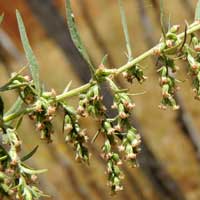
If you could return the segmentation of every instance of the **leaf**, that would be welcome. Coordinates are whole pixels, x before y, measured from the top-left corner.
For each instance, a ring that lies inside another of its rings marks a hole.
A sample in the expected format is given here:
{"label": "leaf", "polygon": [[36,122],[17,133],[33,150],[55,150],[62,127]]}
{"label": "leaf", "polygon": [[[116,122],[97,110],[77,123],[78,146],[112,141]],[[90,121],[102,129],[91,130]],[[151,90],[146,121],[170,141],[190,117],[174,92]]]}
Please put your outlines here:
{"label": "leaf", "polygon": [[12,106],[5,114],[5,116],[7,116],[13,113],[18,113],[16,112],[20,111],[21,108],[23,103],[22,99],[19,97],[18,97],[14,104]]}
{"label": "leaf", "polygon": [[9,157],[6,155],[2,157],[0,157],[0,161],[1,161],[5,160]]}
{"label": "leaf", "polygon": [[125,12],[122,4],[122,0],[118,0],[120,11],[121,19],[124,33],[126,42],[126,46],[128,55],[128,60],[131,61],[132,59],[132,53],[130,40],[129,36],[127,23],[126,20]]}
{"label": "leaf", "polygon": [[23,162],[27,160],[33,156],[36,152],[39,146],[37,145],[33,150],[22,158],[21,159],[22,163]]}
{"label": "leaf", "polygon": [[29,168],[23,164],[22,165],[21,163],[20,168],[24,173],[30,174],[30,175],[43,173],[47,171],[47,169],[36,170],[34,169]]}
{"label": "leaf", "polygon": [[26,56],[27,59],[29,63],[29,66],[30,72],[32,76],[34,84],[36,88],[37,93],[40,97],[41,88],[40,88],[39,71],[39,65],[33,52],[31,47],[27,36],[25,27],[21,16],[18,10],[16,10],[16,14],[19,30],[21,39]]}
{"label": "leaf", "polygon": [[3,118],[4,110],[4,103],[1,96],[0,97],[0,118]]}
{"label": "leaf", "polygon": [[108,55],[107,54],[105,55],[104,56],[101,61],[101,64],[104,65],[105,65],[107,61]]}
{"label": "leaf", "polygon": [[4,17],[4,13],[3,12],[0,16],[0,25],[3,21]]}
{"label": "leaf", "polygon": [[73,13],[72,10],[70,0],[66,0],[66,9],[67,21],[69,29],[70,35],[74,44],[80,53],[87,62],[89,65],[91,73],[94,74],[94,67],[92,63],[84,46],[82,42],[77,29],[76,26]]}
{"label": "leaf", "polygon": [[71,80],[65,88],[63,92],[64,93],[68,92],[71,86],[72,82]]}
{"label": "leaf", "polygon": [[16,131],[20,126],[23,120],[24,115],[22,115],[22,117],[21,115],[17,121],[16,125],[15,126]]}
{"label": "leaf", "polygon": [[195,20],[200,20],[200,0],[198,0],[195,13]]}
{"label": "leaf", "polygon": [[165,38],[165,37],[166,31],[167,33],[165,26],[166,28],[166,18],[164,10],[164,5],[163,0],[160,0],[160,19],[161,27],[164,38]]}

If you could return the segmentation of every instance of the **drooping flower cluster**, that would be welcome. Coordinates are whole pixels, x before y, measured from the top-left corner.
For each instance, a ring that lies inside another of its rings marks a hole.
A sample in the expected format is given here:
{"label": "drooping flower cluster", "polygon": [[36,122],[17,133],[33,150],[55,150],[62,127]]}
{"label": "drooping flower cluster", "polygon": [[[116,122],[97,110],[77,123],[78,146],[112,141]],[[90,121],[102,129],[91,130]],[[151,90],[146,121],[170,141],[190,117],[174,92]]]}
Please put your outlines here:
{"label": "drooping flower cluster", "polygon": [[108,175],[108,183],[111,188],[112,192],[114,192],[122,190],[123,188],[121,181],[122,178],[123,180],[123,174],[120,168],[119,167],[122,163],[122,161],[120,159],[119,154],[112,151],[112,147],[113,145],[109,139],[106,139],[106,140],[102,148],[103,154],[103,156],[107,163],[107,169],[106,171]]}
{"label": "drooping flower cluster", "polygon": [[160,74],[160,78],[159,82],[162,89],[162,99],[161,103],[160,108],[165,109],[166,109],[167,106],[171,106],[174,110],[178,109],[179,107],[176,102],[174,95],[175,92],[177,88],[176,84],[176,80],[174,76],[172,74],[176,72],[176,68],[173,60],[167,57],[160,57],[161,61],[164,65],[158,70]]}
{"label": "drooping flower cluster", "polygon": [[199,100],[200,98],[200,42],[197,37],[193,35],[192,40],[192,46],[190,46],[187,44],[184,45],[184,50],[185,58],[188,62],[189,69],[189,73],[192,79],[192,83],[194,88],[195,96],[195,98]]}
{"label": "drooping flower cluster", "polygon": [[[125,155],[125,159],[129,161],[134,165],[135,165],[136,160],[136,156],[139,151],[138,145],[139,147],[140,143],[140,138],[136,130],[131,124],[129,118],[131,114],[132,109],[136,106],[135,105],[131,100],[127,93],[123,91],[121,92],[120,90],[118,91],[115,90],[114,101],[114,103],[112,107],[115,109],[117,109],[118,113],[117,119],[116,121],[117,123],[115,127],[117,134],[121,139],[121,145],[118,147],[120,152],[123,152]],[[115,89],[117,88],[112,88]]]}
{"label": "drooping flower cluster", "polygon": [[105,117],[101,122],[100,127],[98,132],[104,136],[105,140],[104,144],[102,148],[102,157],[106,160],[107,164],[107,171],[109,183],[113,192],[118,191],[122,189],[122,185],[121,181],[123,178],[123,174],[119,166],[122,164],[122,159],[129,161],[134,167],[136,164],[136,156],[139,151],[140,138],[136,131],[131,124],[129,119],[131,112],[135,105],[131,101],[126,91],[122,90],[120,91],[115,84],[110,78],[107,78],[110,87],[114,94],[113,104],[112,108],[117,110],[117,115],[112,118]]}
{"label": "drooping flower cluster", "polygon": [[160,86],[162,89],[162,98],[161,103],[159,107],[166,110],[167,106],[172,107],[176,111],[179,107],[176,102],[175,97],[175,93],[177,89],[176,82],[175,74],[178,69],[178,68],[175,63],[174,59],[181,53],[182,49],[182,42],[183,42],[178,36],[178,32],[180,27],[179,25],[175,25],[170,28],[166,34],[167,35],[163,35],[162,41],[163,41],[161,44],[154,49],[154,54],[158,56],[158,61],[162,62],[161,63],[161,66],[158,71],[160,74],[159,82]]}
{"label": "drooping flower cluster", "polygon": [[73,144],[75,150],[76,156],[75,155],[76,160],[81,161],[88,163],[89,163],[89,153],[87,148],[84,144],[88,142],[88,137],[86,134],[86,129],[81,130],[77,117],[77,115],[74,109],[71,107],[64,105],[63,106],[65,113],[64,119],[63,128],[65,135],[65,141],[69,143]]}
{"label": "drooping flower cluster", "polygon": [[35,121],[36,125],[36,129],[40,132],[40,138],[48,142],[52,142],[51,137],[54,131],[52,123],[53,118],[54,119],[57,108],[57,104],[54,101],[54,92],[53,90],[51,95],[47,97],[41,96],[41,97],[37,99],[33,105],[34,109],[34,111],[29,114],[30,119]]}
{"label": "drooping flower cluster", "polygon": [[128,82],[133,83],[134,78],[135,79],[140,83],[144,82],[147,78],[148,77],[144,76],[144,73],[141,67],[139,66],[141,65],[136,64],[138,65],[135,65],[129,69],[125,72],[123,74],[124,77]]}
{"label": "drooping flower cluster", "polygon": [[122,186],[121,179],[123,178],[123,174],[119,166],[123,163],[122,162],[119,155],[114,149],[114,148],[117,143],[117,141],[115,137],[115,130],[112,123],[106,120],[104,121],[102,121],[101,128],[100,126],[99,132],[105,136],[105,141],[102,147],[102,157],[106,160],[107,166],[106,172],[108,176],[108,183],[113,193],[117,191],[122,190],[123,187]]}
{"label": "drooping flower cluster", "polygon": [[16,73],[14,73],[7,83],[3,86],[0,89],[2,91],[17,89],[18,92],[21,99],[27,106],[32,107],[32,111],[29,114],[30,119],[35,121],[36,127],[37,130],[40,131],[41,136],[40,134],[41,139],[48,141],[46,142],[51,142],[51,134],[54,132],[53,129],[52,121],[55,115],[56,109],[57,109],[57,105],[55,101],[56,94],[54,90],[50,92],[46,93],[42,92],[39,94],[35,91],[35,87],[30,77],[28,76],[24,76],[20,74],[22,70],[20,72]]}

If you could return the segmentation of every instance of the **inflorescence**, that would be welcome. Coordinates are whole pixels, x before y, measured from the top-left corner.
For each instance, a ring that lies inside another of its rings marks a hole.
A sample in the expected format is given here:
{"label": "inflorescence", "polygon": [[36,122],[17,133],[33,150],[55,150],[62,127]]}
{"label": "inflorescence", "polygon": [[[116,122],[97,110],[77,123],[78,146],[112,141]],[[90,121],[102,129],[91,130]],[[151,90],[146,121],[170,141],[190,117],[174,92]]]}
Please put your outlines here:
{"label": "inflorescence", "polygon": [[[102,64],[100,68],[96,69],[92,79],[89,83],[78,88],[70,90],[69,86],[63,93],[58,96],[53,89],[49,92],[42,88],[38,88],[37,77],[32,71],[32,77],[22,75],[22,71],[13,74],[6,84],[0,88],[0,92],[5,92],[9,90],[13,90],[17,91],[18,99],[11,109],[5,112],[2,98],[0,98],[0,135],[1,139],[0,144],[0,196],[6,196],[10,199],[38,199],[42,196],[46,196],[34,185],[37,181],[37,174],[44,172],[46,170],[35,170],[23,163],[36,152],[36,148],[24,157],[20,158],[21,145],[22,143],[17,132],[18,128],[22,122],[24,114],[28,116],[34,123],[36,129],[40,134],[40,138],[48,142],[52,142],[52,135],[54,131],[53,122],[57,112],[62,110],[64,115],[63,124],[63,132],[65,137],[65,141],[73,147],[76,160],[80,162],[89,163],[90,155],[88,148],[89,139],[86,127],[81,127],[80,123],[80,119],[90,116],[100,125],[92,141],[96,140],[98,135],[101,135],[104,140],[101,150],[101,155],[107,164],[106,171],[112,192],[121,191],[123,187],[121,181],[124,177],[121,166],[124,162],[128,162],[132,166],[137,166],[137,156],[140,151],[140,147],[141,139],[139,134],[132,124],[130,118],[135,106],[127,90],[119,87],[113,78],[122,72],[128,82],[132,83],[135,78],[141,85],[147,78],[143,71],[140,62],[150,56],[155,56],[158,61],[159,67],[158,71],[160,75],[159,80],[162,98],[159,108],[164,108],[171,107],[175,110],[179,108],[176,101],[175,94],[177,90],[179,81],[176,78],[176,73],[178,69],[176,61],[181,60],[187,62],[189,75],[191,76],[196,99],[200,100],[200,41],[195,33],[200,27],[199,21],[187,27],[185,32],[178,34],[180,27],[177,25],[170,28],[167,33],[163,35],[158,45],[141,55],[131,60],[126,64],[121,67],[113,69],[108,69]],[[113,104],[111,108],[115,111],[115,116],[109,117],[109,109],[104,104],[101,86],[102,82],[106,83],[113,95]],[[73,107],[64,100],[73,96],[79,96],[78,106]],[[22,38],[27,42],[22,21],[18,12],[17,15]],[[28,58],[32,57],[32,52],[26,47]],[[35,69],[36,62],[34,62],[31,69]],[[75,31],[76,40],[79,39]],[[73,32],[76,30],[71,27]],[[83,57],[87,58],[86,53]]]}

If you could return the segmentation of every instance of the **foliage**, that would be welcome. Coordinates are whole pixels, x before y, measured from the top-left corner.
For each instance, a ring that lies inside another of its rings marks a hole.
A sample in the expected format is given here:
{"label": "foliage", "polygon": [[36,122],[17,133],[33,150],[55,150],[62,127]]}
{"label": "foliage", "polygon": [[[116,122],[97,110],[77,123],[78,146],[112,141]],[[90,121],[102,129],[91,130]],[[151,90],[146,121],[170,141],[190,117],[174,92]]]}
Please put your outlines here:
{"label": "foliage", "polygon": [[[31,77],[23,74],[24,67],[18,72],[13,74],[6,84],[0,87],[0,93],[10,90],[17,90],[18,98],[12,107],[6,113],[4,109],[4,101],[0,97],[0,195],[14,199],[23,199],[28,200],[37,199],[46,195],[35,186],[38,174],[42,173],[47,170],[36,170],[23,163],[29,159],[36,153],[38,146],[26,155],[21,157],[20,154],[22,143],[17,132],[19,127],[23,120],[24,115],[28,115],[30,119],[35,122],[35,128],[40,134],[40,138],[48,142],[52,142],[51,136],[54,131],[52,121],[55,117],[57,111],[62,110],[64,114],[63,125],[63,131],[65,135],[65,141],[73,146],[75,150],[75,158],[80,162],[89,163],[90,154],[87,146],[88,138],[86,129],[81,127],[79,122],[80,118],[91,116],[99,123],[99,129],[92,140],[93,143],[99,134],[103,135],[105,139],[101,154],[107,164],[106,170],[110,187],[113,193],[123,189],[122,185],[123,173],[120,167],[122,163],[126,161],[133,166],[137,166],[136,158],[139,151],[141,139],[137,131],[132,125],[130,121],[130,115],[135,106],[131,99],[127,89],[119,88],[115,82],[114,77],[122,73],[128,82],[132,83],[135,79],[140,83],[146,80],[145,76],[140,63],[148,57],[155,56],[161,65],[158,71],[160,75],[159,81],[161,89],[162,98],[160,108],[164,108],[171,107],[175,110],[179,108],[174,97],[177,86],[176,71],[180,69],[176,65],[177,60],[183,60],[188,63],[188,68],[189,74],[192,80],[196,99],[200,99],[200,41],[194,33],[200,29],[199,17],[200,15],[200,1],[198,2],[195,17],[195,22],[187,26],[184,33],[179,33],[180,25],[175,25],[166,30],[163,27],[163,34],[159,43],[151,49],[135,58],[132,57],[132,53],[124,9],[123,10],[122,0],[119,0],[119,4],[123,28],[125,36],[128,59],[127,63],[120,67],[111,69],[106,68],[104,61],[96,70],[93,65],[81,41],[73,16],[70,0],[66,0],[67,19],[70,32],[74,44],[87,62],[92,74],[92,78],[89,83],[74,89],[70,89],[70,83],[61,95],[56,95],[55,90],[47,91],[41,87],[39,76],[39,65],[33,52],[30,46],[23,21],[19,11],[16,11],[17,20],[21,38],[30,71]],[[116,115],[110,119],[107,113],[107,109],[103,103],[103,97],[101,93],[101,82],[106,82],[113,94],[113,102],[112,109],[116,110]],[[79,96],[79,102],[76,108],[69,105],[65,100],[73,96]],[[161,23],[164,27],[163,13],[161,13]],[[3,19],[3,14],[0,18],[0,23]]]}

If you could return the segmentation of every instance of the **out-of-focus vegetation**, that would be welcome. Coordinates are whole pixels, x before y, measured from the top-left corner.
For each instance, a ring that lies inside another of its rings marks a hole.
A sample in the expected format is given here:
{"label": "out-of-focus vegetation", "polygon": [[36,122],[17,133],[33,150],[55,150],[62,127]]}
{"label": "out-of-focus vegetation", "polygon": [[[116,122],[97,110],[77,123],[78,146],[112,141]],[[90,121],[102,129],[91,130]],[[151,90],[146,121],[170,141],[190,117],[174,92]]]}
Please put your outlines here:
{"label": "out-of-focus vegetation", "polygon": [[[41,177],[40,183],[43,190],[52,195],[51,199],[113,199],[153,199],[179,199],[198,200],[200,196],[199,157],[199,128],[198,117],[200,113],[199,102],[194,100],[190,80],[184,80],[186,71],[179,74],[179,79],[183,81],[179,97],[183,103],[184,108],[181,113],[169,111],[162,111],[157,108],[161,97],[156,68],[150,59],[143,63],[145,67],[145,72],[149,79],[143,86],[137,84],[129,85],[122,79],[120,80],[124,86],[129,88],[132,93],[147,91],[144,95],[135,96],[134,100],[137,106],[134,112],[135,117],[142,128],[141,133],[146,142],[140,160],[141,168],[133,169],[123,165],[126,177],[125,182],[125,190],[115,197],[109,196],[109,189],[105,186],[106,174],[104,177],[105,165],[98,153],[102,145],[101,140],[90,146],[93,154],[90,167],[75,163],[72,149],[64,143],[61,128],[61,115],[55,123],[56,131],[53,137],[55,143],[46,145],[38,139],[38,135],[32,128],[33,124],[27,119],[20,131],[20,137],[23,138],[24,151],[33,149],[35,143],[39,143],[39,150],[33,158],[32,165],[41,168],[49,168],[48,172]],[[69,45],[62,44],[62,40],[67,42],[65,28],[62,24],[66,25],[64,6],[64,2],[60,0],[48,1],[29,0],[25,1],[0,0],[0,12],[4,12],[5,16],[0,33],[1,85],[6,82],[9,73],[25,64],[21,43],[19,37],[15,15],[16,7],[23,14],[29,37],[41,66],[41,79],[49,89],[53,87],[59,94],[65,85],[72,80],[73,87],[81,85],[83,80],[80,79],[72,60],[73,56]],[[118,7],[115,0],[105,1],[74,0],[73,6],[81,36],[96,66],[99,65],[104,54],[109,53],[109,66],[119,66],[125,62],[126,58],[123,52],[125,48]],[[125,5],[134,55],[140,54],[155,44],[160,39],[159,0],[126,0]],[[169,1],[165,3],[164,10],[171,15],[171,24],[181,24],[184,31],[184,19],[192,23],[196,1],[185,0]],[[96,127],[89,119],[82,122],[93,133]],[[4,96],[8,108],[15,99],[9,94]],[[188,132],[195,133],[197,129],[197,137],[188,137]],[[189,118],[190,131],[183,125]],[[47,21],[49,16],[61,21]],[[184,64],[180,63],[179,68],[185,68]],[[70,103],[75,104],[75,99]],[[148,161],[150,157],[155,159]]]}

